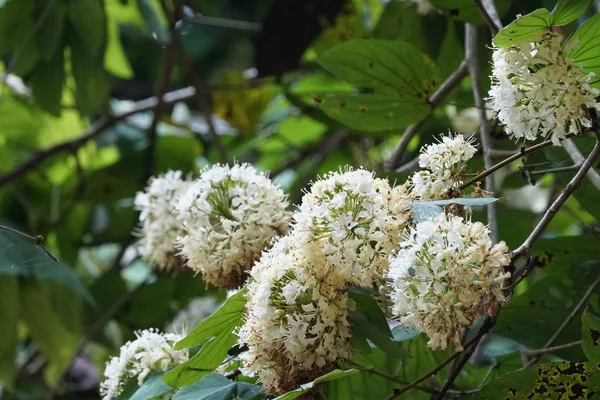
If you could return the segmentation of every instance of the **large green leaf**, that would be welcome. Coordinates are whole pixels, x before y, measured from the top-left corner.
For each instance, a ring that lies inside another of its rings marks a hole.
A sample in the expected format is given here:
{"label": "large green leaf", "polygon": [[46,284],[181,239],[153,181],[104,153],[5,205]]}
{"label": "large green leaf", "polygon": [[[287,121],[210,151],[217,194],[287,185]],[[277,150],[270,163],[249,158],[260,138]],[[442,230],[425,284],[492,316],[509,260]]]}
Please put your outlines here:
{"label": "large green leaf", "polygon": [[[452,18],[459,20],[476,24],[481,24],[485,22],[479,9],[472,0],[430,0],[432,5],[440,9],[447,10]],[[510,0],[495,0],[495,5],[500,16],[504,15],[510,7]]]}
{"label": "large green leaf", "polygon": [[158,372],[146,378],[143,383],[127,400],[145,400],[154,398],[165,395],[175,389],[165,384],[162,380],[164,373],[162,372]]}
{"label": "large green leaf", "polygon": [[291,391],[274,399],[275,400],[292,400],[297,398],[308,391],[314,387],[318,384],[341,379],[349,377],[355,375],[359,373],[359,371],[354,369],[346,370],[339,370],[337,369],[327,374],[315,379],[314,381],[301,385],[301,387],[293,391]]}
{"label": "large green leaf", "polygon": [[401,41],[371,40],[356,39],[344,43],[323,54],[319,59],[320,64],[338,78],[346,81],[356,86],[360,92],[355,94],[334,94],[316,97],[315,102],[329,116],[356,129],[368,131],[377,131],[394,129],[423,118],[431,111],[427,99],[439,85],[436,68],[432,61],[409,44]]}
{"label": "large green leaf", "polygon": [[557,4],[551,13],[552,17],[552,25],[559,26],[563,26],[575,20],[583,14],[589,6],[591,0],[558,0]]}
{"label": "large green leaf", "polygon": [[240,400],[257,400],[265,398],[264,393],[261,393],[261,387],[243,382],[239,382],[231,381],[220,374],[213,373],[208,375],[191,385],[185,387],[176,392],[172,398],[174,400],[231,400],[235,399]]}
{"label": "large green leaf", "polygon": [[532,41],[539,37],[546,30],[552,26],[552,17],[546,8],[542,8],[535,10],[529,14],[517,19],[507,26],[500,30],[493,40],[493,44],[499,47],[507,47],[513,45],[518,45],[522,42],[527,41]]}
{"label": "large green leaf", "polygon": [[600,362],[600,319],[592,314],[588,311],[584,311],[582,315],[582,348],[589,361]]}
{"label": "large green leaf", "polygon": [[93,302],[86,288],[75,271],[70,268],[59,261],[55,261],[48,256],[45,252],[32,241],[14,233],[0,229],[0,275],[32,277],[40,280],[56,282],[69,288],[73,291],[79,294],[91,302]]}
{"label": "large green leaf", "polygon": [[[551,336],[562,324],[579,301],[582,295],[596,279],[600,273],[600,266],[597,261],[600,257],[600,242],[595,236],[576,236],[539,240],[534,247],[530,261],[536,268],[536,273],[526,280],[524,292],[514,296],[504,308],[494,329],[495,333],[512,339],[530,348],[542,348]],[[575,318],[560,334],[555,343],[567,343],[581,339],[581,327],[579,318]],[[556,353],[562,357],[567,359],[580,360],[583,356],[580,348],[573,348]]]}
{"label": "large green leaf", "polygon": [[71,61],[72,73],[75,80],[76,88],[76,97],[77,107],[80,112],[85,115],[91,114],[99,109],[106,103],[109,93],[109,88],[107,78],[103,66],[103,57],[94,58],[89,53],[84,42],[78,37],[70,36]]}
{"label": "large green leaf", "polygon": [[19,289],[20,318],[25,322],[30,336],[40,352],[48,361],[44,371],[44,377],[49,386],[54,386],[62,374],[70,365],[80,342],[73,332],[67,329],[52,304],[51,297],[51,287],[47,284],[38,283],[22,284]]}
{"label": "large green leaf", "polygon": [[584,363],[564,362],[558,363],[542,364],[508,374],[484,386],[482,390],[468,397],[470,399],[500,400],[509,399],[571,399],[592,398],[600,389],[600,372],[597,363]]}
{"label": "large green leaf", "polygon": [[600,13],[597,13],[586,21],[572,36],[567,45],[576,47],[568,53],[568,57],[574,59],[577,64],[581,65],[585,73],[595,72],[595,77],[592,81],[592,86],[599,88],[600,84],[598,78],[600,75]]}
{"label": "large green leaf", "polygon": [[[35,39],[39,48],[42,61],[49,62],[52,60],[57,52],[62,52],[63,29],[65,20],[65,3],[60,1],[56,1],[51,4],[51,6],[37,31]],[[41,12],[45,12],[42,8]],[[43,7],[47,6],[45,3]]]}
{"label": "large green leaf", "polygon": [[372,294],[368,293],[358,288],[349,288],[349,295],[355,303],[355,310],[349,312],[349,318],[352,324],[353,335],[357,334],[361,337],[368,339],[385,352],[391,356],[403,359],[410,358],[410,354],[403,348],[401,343],[394,340],[386,319],[380,307]]}
{"label": "large green leaf", "polygon": [[68,10],[67,10],[69,21],[79,38],[83,42],[83,47],[91,59],[99,59],[101,49],[103,48],[106,38],[106,16],[102,0],[70,0],[68,3]]}
{"label": "large green leaf", "polygon": [[4,276],[0,275],[0,291],[1,295],[0,304],[0,314],[2,317],[2,322],[0,325],[0,384],[10,389],[13,389],[15,366],[15,359],[17,354],[18,336],[17,332],[18,322],[18,288],[18,283],[16,277]]}
{"label": "large green leaf", "polygon": [[202,346],[198,353],[188,361],[183,363],[166,373],[163,379],[168,385],[179,388],[194,383],[200,378],[214,371],[226,357],[229,350],[236,342],[238,338],[234,331],[242,322],[242,315],[246,302],[244,297],[247,290],[243,289],[227,299],[225,303],[212,315],[198,324],[188,335],[177,343],[175,349],[181,349]]}
{"label": "large green leaf", "polygon": [[39,106],[55,116],[59,116],[61,112],[61,103],[63,84],[65,79],[64,64],[64,53],[62,48],[55,52],[52,58],[47,62],[40,62],[33,71],[29,83],[32,89],[32,92]]}

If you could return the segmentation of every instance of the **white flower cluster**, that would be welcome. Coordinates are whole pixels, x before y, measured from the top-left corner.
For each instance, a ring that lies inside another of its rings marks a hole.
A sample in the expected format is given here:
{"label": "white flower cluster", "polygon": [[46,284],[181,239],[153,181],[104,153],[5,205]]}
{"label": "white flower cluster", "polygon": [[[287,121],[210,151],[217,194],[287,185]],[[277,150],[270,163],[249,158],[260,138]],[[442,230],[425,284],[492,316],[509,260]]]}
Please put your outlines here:
{"label": "white flower cluster", "polygon": [[568,133],[577,134],[581,133],[582,129],[592,127],[588,109],[600,110],[600,105],[594,99],[600,94],[599,90],[591,87],[589,83],[594,73],[585,74],[580,66],[574,64],[573,60],[568,58],[562,42],[563,36],[557,33],[548,31],[537,41],[532,43],[526,42],[506,48],[495,48],[493,55],[492,86],[489,92],[489,100],[501,123],[505,125],[508,134],[514,139],[534,140],[540,137],[546,138],[550,137],[555,145],[560,145],[560,141],[565,138]]}
{"label": "white flower cluster", "polygon": [[392,313],[399,318],[401,323],[414,327],[428,335],[429,339],[428,345],[433,349],[446,348],[450,342],[458,349],[462,349],[458,332],[460,327],[470,326],[476,318],[484,313],[491,313],[494,307],[505,300],[501,289],[503,282],[510,274],[504,272],[504,267],[510,263],[505,242],[493,245],[488,230],[481,222],[472,222],[457,216],[442,214],[438,217],[419,223],[412,229],[406,240],[401,243],[399,253],[391,258],[389,276],[393,281],[392,299],[393,303]]}
{"label": "white flower cluster", "polygon": [[186,308],[180,311],[173,319],[166,330],[167,332],[180,333],[188,332],[189,330],[194,328],[197,324],[211,315],[218,309],[219,305],[216,299],[210,295],[206,297],[198,297],[190,301]]}
{"label": "white flower cluster", "polygon": [[308,239],[320,247],[328,262],[340,271],[345,281],[354,285],[365,287],[371,287],[383,278],[387,270],[387,257],[396,247],[402,230],[410,219],[407,211],[410,207],[406,186],[399,186],[392,189],[386,179],[374,178],[374,173],[361,169],[330,173],[314,183],[310,192],[303,197],[302,203],[294,217],[296,224],[294,229],[308,234]]}
{"label": "white flower cluster", "polygon": [[315,183],[295,215],[296,223],[292,232],[278,241],[270,250],[264,253],[252,272],[248,289],[245,324],[239,332],[240,343],[248,344],[249,350],[241,355],[247,374],[257,374],[265,387],[271,392],[282,393],[331,370],[336,360],[347,359],[351,356],[350,333],[348,319],[349,300],[345,288],[350,284],[368,287],[382,283],[388,267],[387,258],[397,246],[403,229],[409,221],[409,207],[408,194],[405,187],[390,188],[386,180],[374,178],[373,173],[361,169],[329,174]]}
{"label": "white flower cluster", "polygon": [[422,200],[436,200],[448,198],[450,190],[458,188],[462,183],[462,171],[464,164],[472,158],[476,152],[472,138],[466,139],[461,135],[454,136],[442,136],[440,142],[429,145],[422,148],[419,158],[419,164],[424,170],[416,172],[411,178],[412,190],[412,194]]}
{"label": "white flower cluster", "polygon": [[174,268],[183,266],[182,260],[178,257],[175,245],[177,238],[182,232],[182,227],[173,206],[173,200],[189,185],[188,181],[182,180],[181,171],[170,171],[165,174],[151,179],[145,192],[137,192],[134,203],[137,210],[141,211],[140,216],[142,238],[138,243],[139,252],[156,268],[168,270]]}
{"label": "white flower cluster", "polygon": [[100,392],[104,400],[111,400],[115,398],[122,392],[124,384],[130,379],[136,379],[138,385],[142,385],[146,377],[152,372],[165,371],[172,366],[188,360],[188,350],[174,350],[174,344],[183,337],[175,334],[163,334],[154,329],[149,329],[135,332],[136,339],[125,344],[121,347],[119,356],[113,357],[107,362],[104,374],[105,378],[100,387]]}
{"label": "white flower cluster", "polygon": [[187,188],[176,204],[185,232],[179,239],[181,251],[187,262],[188,267],[202,274],[204,280],[218,287],[225,288],[236,288],[243,285],[251,268],[272,239],[286,233],[289,226],[290,214],[286,209],[288,205],[285,194],[271,182],[267,176],[248,164],[238,164],[231,167],[217,164],[201,171],[200,178]]}

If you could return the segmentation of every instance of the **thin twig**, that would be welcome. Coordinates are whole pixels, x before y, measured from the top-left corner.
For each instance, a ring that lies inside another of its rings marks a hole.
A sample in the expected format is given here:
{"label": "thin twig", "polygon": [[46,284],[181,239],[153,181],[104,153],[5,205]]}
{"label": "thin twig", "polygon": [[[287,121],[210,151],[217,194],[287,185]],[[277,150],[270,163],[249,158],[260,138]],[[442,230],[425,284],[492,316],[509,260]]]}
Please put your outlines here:
{"label": "thin twig", "polygon": [[200,14],[196,14],[192,16],[186,16],[184,20],[187,23],[208,27],[237,30],[256,32],[260,32],[262,28],[262,24],[257,22],[253,22],[237,20],[206,16]]}
{"label": "thin twig", "polygon": [[532,350],[526,349],[521,352],[527,357],[537,357],[546,354],[564,350],[574,347],[580,346],[583,342],[580,340],[560,345],[539,349]]}
{"label": "thin twig", "polygon": [[497,11],[494,4],[493,0],[474,0],[475,5],[476,5],[487,24],[490,29],[492,36],[495,36],[502,27],[502,23],[500,19]]}
{"label": "thin twig", "polygon": [[163,96],[166,91],[169,84],[171,74],[174,64],[174,58],[175,50],[173,44],[167,46],[162,67],[162,71],[156,93],[157,102],[151,124],[147,132],[147,136],[149,143],[147,151],[148,157],[146,165],[146,172],[144,176],[144,184],[152,175],[154,170],[157,129],[161,114],[164,105]]}
{"label": "thin twig", "polygon": [[[125,112],[114,114],[109,114],[100,118],[85,130],[79,137],[63,142],[57,144],[44,150],[39,151],[32,157],[5,174],[0,176],[0,186],[19,178],[31,170],[37,167],[49,158],[64,151],[73,151],[78,149],[89,141],[94,139],[101,134],[108,128],[122,120],[138,113],[154,109],[158,103],[156,96],[136,102],[131,109]],[[194,98],[196,94],[195,88],[191,87],[187,87],[166,93],[163,97],[164,104],[170,104]]]}
{"label": "thin twig", "polygon": [[[480,181],[489,175],[509,164],[529,154],[546,147],[553,145],[552,140],[548,140],[538,144],[527,147],[522,147],[519,152],[513,155],[494,165],[490,168],[483,171],[471,179],[461,185],[460,190],[464,189]],[[571,134],[567,137],[571,137],[574,135]]]}
{"label": "thin twig", "polygon": [[577,165],[573,165],[542,170],[534,170],[528,171],[530,174],[539,175],[557,173],[563,172],[567,172],[577,170],[581,167],[581,163]]}
{"label": "thin twig", "polygon": [[[562,206],[576,189],[578,188],[581,182],[585,177],[589,169],[592,168],[594,162],[600,153],[600,134],[596,133],[596,142],[592,150],[587,158],[582,165],[580,169],[566,186],[562,193],[557,198],[546,212],[527,239],[523,243],[523,244],[509,255],[513,261],[519,257],[526,254],[530,251],[532,245],[539,237]],[[515,274],[517,278],[519,275]]]}
{"label": "thin twig", "polygon": [[[446,97],[462,80],[468,73],[467,64],[464,60],[459,66],[440,86],[428,99],[428,103],[431,105],[432,110],[440,104]],[[410,142],[422,125],[425,119],[423,119],[408,127],[403,134],[399,142],[385,166],[385,171],[391,171],[395,169],[402,158]]]}
{"label": "thin twig", "polygon": [[519,153],[519,151],[517,150],[513,150],[493,149],[489,149],[490,156],[494,158],[503,158],[512,156]]}
{"label": "thin twig", "polygon": [[[475,103],[478,108],[480,127],[480,136],[483,153],[484,168],[488,169],[492,167],[493,163],[491,155],[489,151],[492,148],[490,127],[484,107],[485,103],[482,92],[477,47],[477,27],[471,23],[467,23],[465,27],[465,50],[469,73],[472,79],[472,89]],[[497,203],[490,203],[486,209],[491,238],[494,243],[498,242]],[[485,189],[490,192],[495,193],[494,177],[491,174],[485,177]]]}
{"label": "thin twig", "polygon": [[182,19],[182,10],[176,5],[172,13],[170,10],[166,0],[161,0],[161,4],[164,12],[169,22],[169,29],[172,43],[179,54],[183,69],[189,81],[196,90],[196,96],[193,98],[197,107],[203,112],[208,128],[209,133],[216,148],[219,158],[222,163],[228,163],[228,158],[227,153],[219,135],[216,131],[214,124],[212,112],[212,95],[209,86],[204,82],[198,78],[195,72],[193,62],[185,50],[178,31],[175,27],[176,21]]}
{"label": "thin twig", "polygon": [[390,400],[394,399],[402,394],[418,385],[422,382],[435,375],[442,369],[453,361],[457,357],[462,354],[464,350],[467,350],[474,345],[480,340],[482,329],[477,335],[464,344],[463,351],[456,352],[443,361],[431,370],[415,380],[409,384],[400,388],[394,390],[394,393],[385,400]]}
{"label": "thin twig", "polygon": [[[581,164],[584,162],[585,158],[572,139],[567,139],[562,142],[564,148],[571,158],[575,164]],[[600,175],[594,168],[590,168],[587,174],[587,177],[590,181],[596,188],[596,189],[600,190]]]}
{"label": "thin twig", "polygon": [[33,236],[26,233],[10,227],[0,224],[0,229],[22,236],[34,242],[34,244],[45,252],[47,256],[51,258],[53,261],[58,262],[58,258],[56,257],[48,250],[43,246],[42,242],[45,238],[41,235]]}

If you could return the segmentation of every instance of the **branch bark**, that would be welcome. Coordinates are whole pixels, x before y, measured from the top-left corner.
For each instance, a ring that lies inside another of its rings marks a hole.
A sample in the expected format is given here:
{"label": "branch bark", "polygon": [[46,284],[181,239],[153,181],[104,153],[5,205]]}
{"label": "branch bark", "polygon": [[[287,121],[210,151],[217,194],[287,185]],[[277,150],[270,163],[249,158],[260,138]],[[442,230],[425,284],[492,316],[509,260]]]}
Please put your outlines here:
{"label": "branch bark", "polygon": [[481,14],[485,20],[493,36],[495,36],[498,32],[503,26],[495,6],[493,0],[474,0],[475,5],[477,6]]}
{"label": "branch bark", "polygon": [[[472,79],[472,89],[475,102],[479,114],[480,130],[480,136],[483,153],[484,168],[489,169],[493,166],[493,162],[490,151],[492,149],[491,142],[491,135],[489,122],[486,115],[485,103],[482,92],[481,85],[481,79],[479,67],[479,62],[477,50],[477,27],[471,23],[467,23],[465,27],[465,50],[469,73]],[[497,203],[490,203],[487,208],[487,218],[491,234],[491,238],[494,243],[498,242]],[[494,177],[490,174],[485,177],[485,190],[495,193]]]}
{"label": "branch bark", "polygon": [[[583,163],[585,158],[572,139],[568,138],[562,142],[564,148],[567,152],[575,164],[579,165]],[[592,168],[590,168],[587,174],[587,177],[590,181],[596,188],[596,189],[600,190],[600,175],[597,171]]]}

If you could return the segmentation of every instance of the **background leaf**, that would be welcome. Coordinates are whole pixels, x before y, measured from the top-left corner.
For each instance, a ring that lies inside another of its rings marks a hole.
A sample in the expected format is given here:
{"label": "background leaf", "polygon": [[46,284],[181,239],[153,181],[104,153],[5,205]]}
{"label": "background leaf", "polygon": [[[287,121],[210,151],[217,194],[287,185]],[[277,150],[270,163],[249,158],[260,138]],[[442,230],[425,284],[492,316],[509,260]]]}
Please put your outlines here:
{"label": "background leaf", "polygon": [[583,350],[589,361],[600,362],[600,319],[595,316],[588,311],[584,311],[582,315],[582,330],[583,334],[582,343]]}

